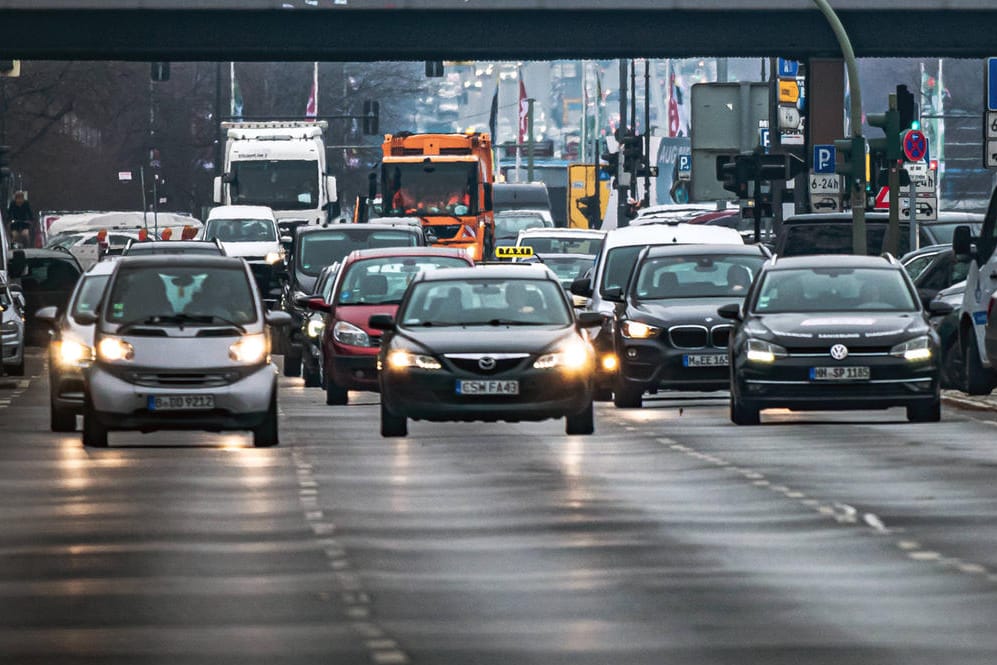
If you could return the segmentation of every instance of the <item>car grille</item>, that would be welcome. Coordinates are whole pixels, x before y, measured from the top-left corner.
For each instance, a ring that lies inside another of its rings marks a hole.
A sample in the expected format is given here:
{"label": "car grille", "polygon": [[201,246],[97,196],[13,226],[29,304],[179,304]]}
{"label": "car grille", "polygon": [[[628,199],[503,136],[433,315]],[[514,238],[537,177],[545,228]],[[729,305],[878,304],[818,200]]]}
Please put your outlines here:
{"label": "car grille", "polygon": [[720,326],[716,326],[711,329],[711,342],[714,347],[721,348],[727,348],[728,346],[730,336],[733,326],[727,325],[722,325]]}
{"label": "car grille", "polygon": [[[790,356],[815,357],[830,357],[830,350],[834,343],[830,343],[820,346],[792,347],[786,348]],[[849,355],[861,355],[866,356],[871,355],[884,356],[889,355],[891,347],[883,346],[853,347],[846,344],[849,350]]]}
{"label": "car grille", "polygon": [[671,344],[676,348],[697,349],[706,347],[708,344],[708,330],[703,326],[696,326],[688,325],[686,326],[672,326],[668,331]]}
{"label": "car grille", "polygon": [[424,228],[424,234],[427,242],[431,243],[438,240],[453,239],[461,230],[463,225],[459,224],[450,224],[448,225],[429,225]]}
{"label": "car grille", "polygon": [[132,382],[137,385],[150,387],[173,388],[185,388],[218,387],[227,385],[238,379],[238,372],[195,373],[185,372],[177,372],[173,373],[135,373],[132,377]]}
{"label": "car grille", "polygon": [[[523,364],[524,359],[529,358],[529,354],[452,354],[444,357],[458,369],[476,374],[488,376],[500,374],[517,368]],[[484,358],[490,358],[495,362],[494,367],[487,369],[482,368],[479,361]]]}

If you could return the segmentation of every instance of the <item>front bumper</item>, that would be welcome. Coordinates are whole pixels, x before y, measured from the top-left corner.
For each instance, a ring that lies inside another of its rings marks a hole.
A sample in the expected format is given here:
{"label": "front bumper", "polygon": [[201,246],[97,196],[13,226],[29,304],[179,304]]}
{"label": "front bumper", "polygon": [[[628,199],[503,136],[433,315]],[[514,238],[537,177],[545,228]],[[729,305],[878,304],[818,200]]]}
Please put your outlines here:
{"label": "front bumper", "polygon": [[620,378],[635,385],[643,385],[646,390],[663,389],[701,391],[727,390],[730,385],[730,372],[727,364],[703,366],[690,365],[689,357],[697,358],[704,357],[714,361],[726,361],[728,350],[711,347],[700,349],[680,349],[662,344],[659,339],[626,339],[620,338],[618,354]]}
{"label": "front bumper", "polygon": [[[509,372],[488,376],[465,373],[459,374],[443,370],[431,371],[410,368],[405,370],[381,370],[381,400],[392,414],[418,420],[443,421],[536,421],[575,415],[585,409],[592,402],[592,376],[588,373],[571,374],[557,370],[539,370],[531,369],[513,373]],[[456,392],[457,379],[472,380],[519,380],[520,395],[461,395]]]}
{"label": "front bumper", "polygon": [[377,360],[378,348],[371,348],[369,353],[362,355],[335,355],[332,361],[330,370],[335,383],[340,386],[353,390],[376,391],[380,390],[378,379]]}
{"label": "front bumper", "polygon": [[[161,387],[135,384],[124,380],[97,363],[86,375],[85,388],[98,421],[110,429],[151,431],[160,430],[200,430],[215,431],[248,429],[259,425],[267,415],[277,386],[277,371],[274,365],[266,364],[229,384],[206,387],[192,386]],[[163,412],[151,411],[148,406],[150,396],[214,395],[215,408],[210,410],[167,411]]]}
{"label": "front bumper", "polygon": [[84,398],[84,380],[83,371],[79,366],[67,367],[61,367],[56,364],[57,360],[50,356],[50,383],[51,399],[53,406],[61,409],[70,410],[76,413],[82,413]]}
{"label": "front bumper", "polygon": [[[785,408],[807,410],[847,410],[880,409],[932,401],[939,399],[940,377],[938,364],[934,359],[926,362],[912,362],[886,355],[870,357],[851,356],[844,362],[833,361],[828,357],[797,357],[781,358],[768,365],[749,363],[739,357],[734,374],[734,390],[739,399],[749,402],[761,408]],[[870,379],[866,381],[814,381],[809,378],[811,368],[827,366],[864,366],[870,368]]]}
{"label": "front bumper", "polygon": [[2,336],[2,361],[4,365],[11,366],[18,365],[23,362],[24,356],[24,334],[20,329],[13,332],[4,333]]}

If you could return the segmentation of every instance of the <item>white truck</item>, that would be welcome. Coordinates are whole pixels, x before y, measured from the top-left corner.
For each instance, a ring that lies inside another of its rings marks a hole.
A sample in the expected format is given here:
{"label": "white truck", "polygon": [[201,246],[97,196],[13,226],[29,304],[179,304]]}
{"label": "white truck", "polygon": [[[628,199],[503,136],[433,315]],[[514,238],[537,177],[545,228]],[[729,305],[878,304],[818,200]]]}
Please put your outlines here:
{"label": "white truck", "polygon": [[323,121],[269,121],[265,122],[225,122],[221,125],[227,132],[223,175],[214,179],[214,201],[223,205],[249,205],[266,206],[272,209],[277,220],[304,220],[311,225],[331,221],[340,213],[336,178],[327,174],[328,168],[323,134],[328,124]]}
{"label": "white truck", "polygon": [[969,225],[957,228],[954,233],[952,245],[956,261],[969,261],[962,303],[955,309],[958,320],[958,345],[955,350],[961,354],[963,390],[972,395],[990,394],[997,383],[997,368],[993,362],[997,356],[993,341],[993,331],[988,337],[987,330],[988,322],[997,292],[997,187],[992,193],[979,237],[973,239]]}

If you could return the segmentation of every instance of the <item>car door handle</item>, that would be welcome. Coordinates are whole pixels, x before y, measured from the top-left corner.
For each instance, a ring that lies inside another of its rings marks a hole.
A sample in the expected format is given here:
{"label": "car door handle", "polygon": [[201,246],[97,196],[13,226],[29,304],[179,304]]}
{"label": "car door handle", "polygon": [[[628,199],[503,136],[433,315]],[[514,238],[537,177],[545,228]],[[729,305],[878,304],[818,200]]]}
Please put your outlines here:
{"label": "car door handle", "polygon": [[990,274],[990,279],[995,280],[997,280],[997,271],[992,271]]}

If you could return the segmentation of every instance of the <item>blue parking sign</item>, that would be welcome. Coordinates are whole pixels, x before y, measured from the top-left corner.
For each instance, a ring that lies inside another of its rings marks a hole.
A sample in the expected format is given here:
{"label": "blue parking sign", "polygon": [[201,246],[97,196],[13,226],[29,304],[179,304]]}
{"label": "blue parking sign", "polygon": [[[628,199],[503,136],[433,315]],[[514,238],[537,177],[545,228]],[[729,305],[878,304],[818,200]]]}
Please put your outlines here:
{"label": "blue parking sign", "polygon": [[795,60],[787,60],[779,57],[777,61],[778,75],[779,78],[797,78],[799,71],[799,62]]}
{"label": "blue parking sign", "polygon": [[834,145],[827,144],[825,145],[813,145],[813,171],[818,174],[835,174],[836,150]]}
{"label": "blue parking sign", "polygon": [[679,172],[691,172],[691,167],[692,163],[691,159],[691,155],[687,154],[683,154],[678,156],[678,168]]}
{"label": "blue parking sign", "polygon": [[997,58],[991,57],[987,59],[987,109],[990,111],[997,111]]}

